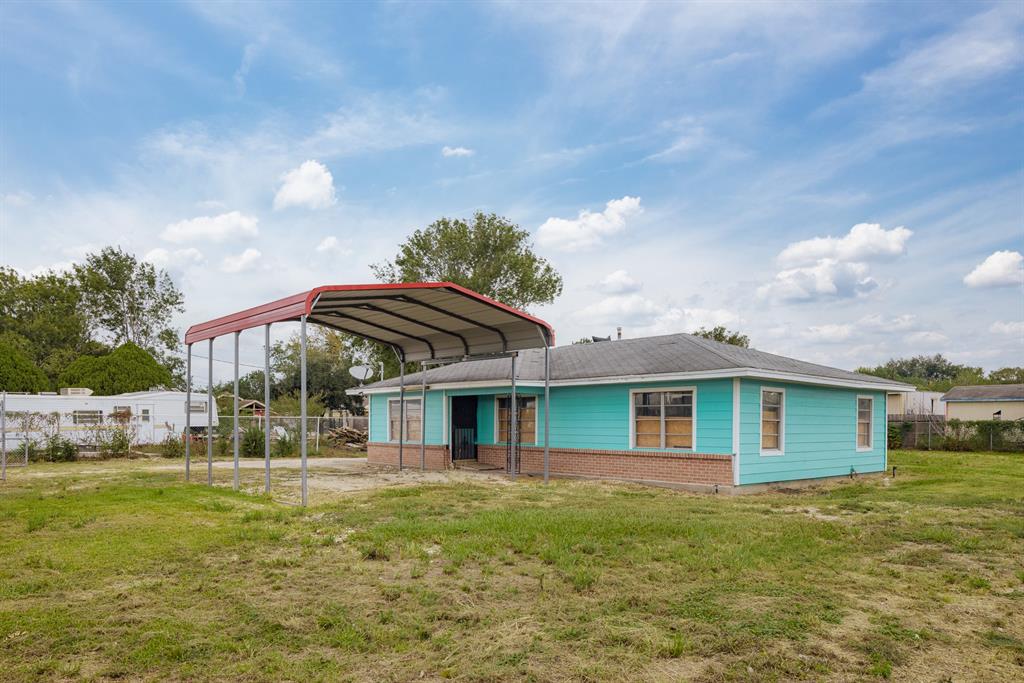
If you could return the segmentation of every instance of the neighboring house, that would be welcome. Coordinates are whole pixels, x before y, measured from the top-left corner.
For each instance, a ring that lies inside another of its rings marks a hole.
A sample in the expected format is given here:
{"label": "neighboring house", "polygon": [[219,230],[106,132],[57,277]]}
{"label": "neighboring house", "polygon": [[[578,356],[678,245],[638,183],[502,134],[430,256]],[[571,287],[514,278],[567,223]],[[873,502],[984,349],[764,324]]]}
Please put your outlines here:
{"label": "neighboring house", "polygon": [[922,415],[944,415],[944,407],[942,403],[943,392],[929,391],[910,391],[908,392],[890,392],[887,396],[887,411],[889,415],[903,415],[907,414]]}
{"label": "neighboring house", "polygon": [[999,384],[992,385],[958,386],[953,388],[942,397],[946,407],[945,415],[947,419],[974,420],[990,420],[994,419],[1011,420],[1024,419],[1024,384]]}
{"label": "neighboring house", "polygon": [[[63,436],[77,443],[90,443],[90,433],[111,420],[125,420],[134,427],[138,444],[160,443],[169,434],[181,435],[185,428],[186,392],[156,390],[133,392],[108,396],[94,396],[89,389],[63,389],[61,394],[51,393],[32,394],[6,393],[6,441],[9,449],[23,442],[24,434],[20,429],[16,413],[23,412],[47,414],[57,413],[61,416],[60,431]],[[207,398],[203,395],[191,403],[191,424],[193,428],[205,429],[207,422]],[[43,437],[42,431],[30,432],[30,438],[37,441]],[[213,425],[219,424],[215,410]]]}
{"label": "neighboring house", "polygon": [[[913,386],[681,334],[557,347],[550,351],[550,470],[553,474],[703,486],[738,486],[876,472],[886,469],[886,393],[913,391]],[[509,460],[510,360],[505,358],[462,362],[427,371],[426,466],[440,470],[463,458],[505,469]],[[543,470],[543,350],[520,351],[517,367],[521,472],[538,473]],[[370,426],[369,463],[397,465],[399,421],[398,378],[392,378],[349,391],[369,396]],[[421,375],[406,376],[405,466],[420,467]]]}

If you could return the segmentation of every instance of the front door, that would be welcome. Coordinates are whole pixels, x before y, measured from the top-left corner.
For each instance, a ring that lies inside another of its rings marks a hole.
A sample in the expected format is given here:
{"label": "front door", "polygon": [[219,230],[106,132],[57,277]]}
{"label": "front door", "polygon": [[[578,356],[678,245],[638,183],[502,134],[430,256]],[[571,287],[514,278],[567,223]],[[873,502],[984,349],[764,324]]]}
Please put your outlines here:
{"label": "front door", "polygon": [[451,398],[451,451],[453,460],[473,460],[477,458],[476,435],[477,415],[477,396],[457,396]]}

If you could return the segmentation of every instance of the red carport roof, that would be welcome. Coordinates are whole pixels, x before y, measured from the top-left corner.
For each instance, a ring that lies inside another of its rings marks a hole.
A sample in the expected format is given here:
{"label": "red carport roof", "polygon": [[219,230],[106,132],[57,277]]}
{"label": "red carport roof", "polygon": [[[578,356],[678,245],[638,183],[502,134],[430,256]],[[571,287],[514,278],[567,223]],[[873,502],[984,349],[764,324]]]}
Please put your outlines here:
{"label": "red carport roof", "polygon": [[483,355],[554,345],[554,332],[549,324],[528,314],[450,282],[386,284],[328,285],[192,326],[186,331],[185,344],[190,344],[270,323],[300,320],[305,314],[308,321],[396,347],[408,361]]}

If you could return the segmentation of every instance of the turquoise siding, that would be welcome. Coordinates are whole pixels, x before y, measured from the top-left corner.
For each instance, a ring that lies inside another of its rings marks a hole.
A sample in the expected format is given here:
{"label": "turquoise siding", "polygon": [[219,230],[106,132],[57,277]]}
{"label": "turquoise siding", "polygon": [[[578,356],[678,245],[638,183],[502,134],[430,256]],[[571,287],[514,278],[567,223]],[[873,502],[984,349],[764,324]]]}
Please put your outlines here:
{"label": "turquoise siding", "polygon": [[[443,443],[444,429],[444,422],[442,418],[444,407],[441,391],[427,391],[426,444],[438,445]],[[370,440],[376,442],[388,442],[387,404],[389,399],[398,399],[398,393],[388,395],[376,394],[370,396]],[[419,392],[407,394],[407,400],[420,397]]]}
{"label": "turquoise siding", "polygon": [[[844,475],[849,475],[852,466],[859,473],[883,471],[886,467],[885,392],[835,388],[743,379],[741,383],[740,484],[750,484]],[[760,392],[762,387],[785,389],[783,455],[762,455],[760,449]],[[869,451],[857,451],[856,446],[856,409],[858,396],[873,396],[873,448]]]}

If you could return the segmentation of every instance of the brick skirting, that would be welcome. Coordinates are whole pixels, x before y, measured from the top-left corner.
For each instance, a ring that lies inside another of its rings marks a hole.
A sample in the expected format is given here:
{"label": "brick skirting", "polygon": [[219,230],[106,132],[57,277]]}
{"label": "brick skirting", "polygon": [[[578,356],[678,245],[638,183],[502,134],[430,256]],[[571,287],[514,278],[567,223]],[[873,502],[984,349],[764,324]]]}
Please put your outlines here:
{"label": "brick skirting", "polygon": [[[555,475],[703,485],[732,485],[732,455],[713,454],[550,448],[550,474]],[[368,443],[368,462],[372,464],[398,466],[398,449],[395,444]],[[522,446],[520,451],[522,460],[520,471],[526,474],[539,474],[543,472],[543,448]],[[504,469],[506,464],[506,450],[504,446],[478,445],[478,461]],[[426,450],[426,468],[437,470],[452,466],[446,446],[427,445]],[[405,445],[403,458],[406,465],[418,467],[420,463],[420,450],[418,445]]]}
{"label": "brick skirting", "polygon": [[[397,444],[387,443],[367,443],[367,460],[369,464],[398,467],[399,450]],[[427,445],[425,449],[425,463],[426,469],[435,470],[444,470],[451,466],[447,446],[433,445]],[[403,450],[403,467],[419,468],[421,459],[419,444],[405,444]]]}

